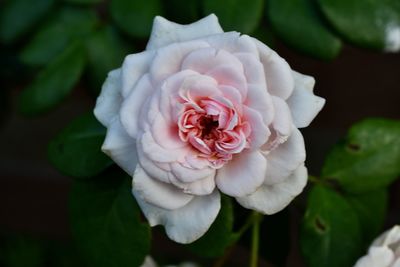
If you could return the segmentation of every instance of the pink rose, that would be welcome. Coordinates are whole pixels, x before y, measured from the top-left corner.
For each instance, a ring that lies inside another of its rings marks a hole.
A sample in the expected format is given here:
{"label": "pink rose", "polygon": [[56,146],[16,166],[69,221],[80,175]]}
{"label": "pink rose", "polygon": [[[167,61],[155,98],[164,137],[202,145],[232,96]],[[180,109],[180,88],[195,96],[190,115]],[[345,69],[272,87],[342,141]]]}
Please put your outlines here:
{"label": "pink rose", "polygon": [[287,62],[268,47],[252,37],[235,32],[224,33],[215,14],[189,25],[180,25],[159,17],[155,18],[150,40],[145,51],[127,56],[121,68],[110,72],[99,97],[94,112],[99,121],[109,130],[102,148],[114,161],[133,177],[133,193],[150,225],[164,224],[168,236],[177,242],[190,243],[205,234],[220,210],[220,192],[233,197],[243,206],[267,214],[278,212],[301,192],[307,181],[307,171],[304,166],[305,152],[303,137],[297,128],[306,127],[323,107],[325,100],[313,94],[314,79],[291,70]]}

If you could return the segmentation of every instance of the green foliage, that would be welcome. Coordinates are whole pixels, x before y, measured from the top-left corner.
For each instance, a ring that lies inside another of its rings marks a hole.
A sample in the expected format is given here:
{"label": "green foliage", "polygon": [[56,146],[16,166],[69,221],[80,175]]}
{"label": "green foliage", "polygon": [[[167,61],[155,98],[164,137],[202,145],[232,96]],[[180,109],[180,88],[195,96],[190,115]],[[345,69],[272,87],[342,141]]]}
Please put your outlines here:
{"label": "green foliage", "polygon": [[385,218],[388,199],[387,189],[379,189],[367,193],[355,195],[347,195],[345,196],[348,201],[353,208],[356,213],[358,217],[362,232],[364,244],[367,247],[373,239],[381,232]]}
{"label": "green foliage", "polygon": [[397,178],[400,173],[400,122],[386,119],[368,119],[356,124],[351,128],[345,141],[337,145],[328,155],[321,175],[327,179],[337,181],[343,190],[356,193],[365,192],[385,187]]}
{"label": "green foliage", "polygon": [[224,195],[221,200],[221,209],[216,219],[204,236],[199,239],[188,246],[190,250],[203,257],[215,257],[223,255],[226,249],[236,240],[238,236],[233,232],[233,224],[234,218],[232,200]]}
{"label": "green foliage", "polygon": [[34,3],[30,0],[12,0],[14,1],[9,1],[1,8],[0,15],[0,41],[9,44],[15,41],[30,30],[50,9],[52,7],[54,0],[47,0],[35,1]]}
{"label": "green foliage", "polygon": [[48,64],[45,69],[41,71],[30,86],[24,90],[20,96],[20,110],[23,114],[31,116],[41,114],[56,106],[59,103],[68,95],[79,80],[84,69],[86,59],[86,55],[82,46],[80,43],[73,43],[62,53]]}
{"label": "green foliage", "polygon": [[284,41],[290,45],[295,49],[299,51],[317,58],[329,60],[335,58],[339,53],[341,49],[341,42],[324,24],[311,0],[270,0],[268,3],[267,13],[272,26],[274,30],[279,36]]}
{"label": "green foliage", "polygon": [[103,2],[105,0],[64,0],[65,2],[75,4],[89,5],[96,4]]}
{"label": "green foliage", "polygon": [[254,31],[260,22],[261,20],[264,2],[264,0],[255,0],[251,1],[241,0],[204,0],[204,14],[207,15],[211,13],[215,13],[217,15],[222,26],[225,31],[237,31],[243,33],[250,33]]}
{"label": "green foliage", "polygon": [[62,9],[42,27],[37,32],[30,41],[23,49],[20,55],[21,59],[25,64],[32,65],[42,65],[48,63],[53,58],[59,54],[71,43],[75,41],[79,38],[85,37],[90,32],[98,25],[96,14],[92,10],[66,7]]}
{"label": "green foliage", "polygon": [[82,178],[95,176],[112,164],[112,161],[100,149],[105,138],[106,130],[97,120],[93,114],[89,113],[80,117],[75,120],[50,142],[48,150],[48,156],[53,165],[62,172],[70,176]]}
{"label": "green foliage", "polygon": [[128,34],[133,37],[142,38],[148,37],[150,33],[152,25],[153,20],[156,15],[161,15],[162,7],[160,0],[148,0],[144,1],[138,0],[112,0],[110,6],[111,10],[111,15],[117,25],[124,31]]}
{"label": "green foliage", "polygon": [[360,255],[361,242],[362,238],[360,225],[356,214],[348,202],[342,196],[330,189],[322,186],[315,186],[311,191],[309,196],[307,209],[305,215],[302,225],[301,234],[301,248],[306,261],[309,267],[335,267],[352,266],[356,260]]}
{"label": "green foliage", "polygon": [[399,29],[400,21],[400,1],[396,0],[370,0],[366,1],[352,0],[318,0],[320,6],[322,11],[333,27],[349,41],[354,44],[364,47],[381,50],[390,47],[387,40],[388,31],[393,27]]}
{"label": "green foliage", "polygon": [[150,244],[150,230],[148,224],[141,221],[139,209],[131,193],[131,178],[118,172],[111,171],[102,174],[94,180],[82,181],[75,181],[73,185],[70,197],[70,208],[72,231],[77,245],[83,253],[89,266],[107,267],[134,266],[139,266],[143,263],[145,256],[149,254]]}
{"label": "green foliage", "polygon": [[190,24],[199,19],[200,15],[201,0],[169,0],[167,1],[163,1],[166,14],[166,18],[167,18],[178,23],[186,24]]}
{"label": "green foliage", "polygon": [[86,46],[87,50],[89,67],[88,71],[90,76],[90,80],[94,88],[96,93],[99,93],[101,86],[107,75],[107,73],[113,69],[120,67],[124,58],[128,53],[129,50],[127,45],[115,31],[112,27],[105,27],[97,30],[90,35],[86,42]]}

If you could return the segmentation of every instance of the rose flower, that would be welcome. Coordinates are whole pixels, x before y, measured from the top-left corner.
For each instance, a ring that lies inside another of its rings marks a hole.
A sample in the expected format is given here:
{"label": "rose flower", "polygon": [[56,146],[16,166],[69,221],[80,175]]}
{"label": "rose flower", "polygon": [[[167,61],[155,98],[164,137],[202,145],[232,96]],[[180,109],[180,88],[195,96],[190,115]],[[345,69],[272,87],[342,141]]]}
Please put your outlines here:
{"label": "rose flower", "polygon": [[314,79],[291,70],[287,62],[275,52],[255,38],[235,32],[223,32],[215,14],[189,25],[180,25],[159,17],[155,18],[150,39],[144,52],[128,55],[120,68],[110,72],[103,86],[94,111],[97,118],[108,130],[102,149],[107,154],[121,167],[133,177],[132,192],[151,226],[164,225],[167,235],[172,239],[181,243],[193,242],[206,232],[215,219],[220,209],[220,193],[233,197],[243,206],[267,214],[273,214],[283,209],[297,195],[301,192],[307,181],[307,170],[304,165],[305,151],[303,138],[298,128],[307,127],[326,102],[313,94]]}

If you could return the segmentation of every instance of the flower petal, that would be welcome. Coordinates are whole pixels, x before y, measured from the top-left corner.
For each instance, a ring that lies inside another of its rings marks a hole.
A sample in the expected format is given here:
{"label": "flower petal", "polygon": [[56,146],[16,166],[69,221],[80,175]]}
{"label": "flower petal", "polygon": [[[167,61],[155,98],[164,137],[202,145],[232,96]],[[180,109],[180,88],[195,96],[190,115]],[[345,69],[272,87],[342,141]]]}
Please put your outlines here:
{"label": "flower petal", "polygon": [[174,185],[182,189],[184,193],[185,193],[197,196],[203,195],[207,195],[211,194],[214,190],[216,185],[215,182],[215,171],[214,173],[205,178],[197,180],[193,182],[187,183],[182,182],[178,179],[172,180],[171,181]]}
{"label": "flower petal", "polygon": [[183,191],[170,184],[164,183],[156,180],[149,176],[143,169],[139,164],[135,171],[132,182],[132,187],[138,196],[142,199],[148,203],[156,206],[163,209],[173,210],[178,209],[186,205],[192,200],[193,196],[183,193]]}
{"label": "flower petal", "polygon": [[[140,118],[140,112],[143,106],[147,99],[151,96],[153,90],[148,73],[141,78],[137,84],[134,89],[129,95],[123,102],[120,112],[120,116],[121,122],[124,127],[128,133],[131,137],[136,138],[139,130],[139,123],[142,118]],[[150,108],[146,106],[145,108]]]}
{"label": "flower petal", "polygon": [[136,140],[129,136],[123,128],[118,118],[119,117],[115,117],[109,125],[107,131],[106,137],[102,146],[102,151],[109,156],[123,169],[130,175],[133,175],[137,162],[137,158],[135,144]]}
{"label": "flower petal", "polygon": [[382,234],[373,242],[372,246],[389,246],[400,242],[400,226],[397,225],[386,231]]}
{"label": "flower petal", "polygon": [[164,225],[166,232],[170,239],[180,243],[191,243],[204,235],[216,218],[221,207],[219,191],[215,190],[212,194],[205,196],[194,197],[187,205],[179,209],[173,210],[169,210],[161,209],[144,201],[134,189],[133,193],[137,200],[145,216],[148,220],[151,226],[160,225]]}
{"label": "flower petal", "polygon": [[295,87],[292,95],[288,98],[287,102],[291,110],[292,115],[294,123],[297,128],[307,127],[320,111],[323,107],[325,103],[325,99],[315,95],[314,96],[313,89],[315,82],[313,77],[301,74],[293,71],[293,74],[295,82]]}
{"label": "flower petal", "polygon": [[218,49],[222,49],[230,53],[250,53],[258,56],[258,49],[256,45],[253,40],[253,38],[247,35],[242,35],[238,32],[224,32],[226,33],[211,35],[203,39],[213,47]]}
{"label": "flower petal", "polygon": [[266,175],[265,184],[271,185],[282,182],[284,180],[293,173],[294,170],[305,161],[306,154],[303,136],[299,130],[295,128],[287,141],[279,146],[268,154],[266,156],[268,163],[268,167]]}
{"label": "flower petal", "polygon": [[185,25],[178,24],[170,21],[160,16],[156,16],[153,23],[153,26],[150,38],[146,48],[147,50],[152,49],[156,49],[167,45],[173,43],[187,41],[210,35],[224,32],[219,23],[216,15],[212,14],[191,24]]}
{"label": "flower petal", "polygon": [[131,92],[135,86],[135,85],[144,74],[148,72],[151,63],[155,55],[155,51],[142,51],[144,52],[129,55],[125,58],[122,67],[122,72],[121,76],[122,82],[122,94],[124,98],[128,96]]}
{"label": "flower petal", "polygon": [[215,176],[215,169],[208,167],[202,168],[204,169],[197,169],[186,167],[179,163],[173,162],[175,163],[171,163],[172,172],[181,182],[188,183],[203,179],[209,176]]}
{"label": "flower petal", "polygon": [[394,257],[393,253],[389,248],[384,246],[385,247],[371,247],[369,250],[368,254],[364,256],[358,260],[354,267],[387,267],[392,266],[391,264],[394,259]]}
{"label": "flower petal", "polygon": [[244,117],[246,120],[250,125],[251,129],[251,133],[249,137],[250,141],[250,149],[259,149],[268,139],[271,133],[269,129],[265,124],[261,115],[261,114],[253,109],[243,105],[243,109]]}
{"label": "flower petal", "polygon": [[246,208],[252,209],[265,214],[272,214],[276,213],[280,211],[288,205],[292,200],[296,196],[301,193],[306,184],[307,180],[307,170],[304,165],[300,165],[290,177],[281,183],[270,185],[264,184],[260,187],[253,193],[247,196],[236,198],[239,203]]}
{"label": "flower petal", "polygon": [[94,114],[99,121],[105,126],[108,127],[112,120],[118,113],[121,106],[122,101],[121,92],[121,84],[120,79],[121,71],[119,68],[108,73],[107,79],[104,83],[100,94],[96,101],[96,105],[94,110]]}
{"label": "flower petal", "polygon": [[185,68],[181,67],[183,59],[191,52],[196,51],[203,48],[208,48],[209,46],[205,41],[201,40],[195,40],[181,43],[174,43],[167,46],[161,48],[157,50],[156,55],[151,64],[150,71],[151,78],[153,85],[157,86],[167,78]]}
{"label": "flower petal", "polygon": [[288,63],[274,51],[264,44],[256,39],[253,39],[257,46],[259,51],[260,59],[264,67],[265,74],[268,90],[271,95],[277,96],[285,100],[291,95],[294,89],[294,80],[291,69]]}
{"label": "flower petal", "polygon": [[267,166],[267,161],[263,155],[257,151],[252,152],[243,152],[234,157],[231,161],[225,164],[222,168],[217,171],[216,182],[218,188],[224,193],[231,196],[240,197],[252,193],[263,183]]}

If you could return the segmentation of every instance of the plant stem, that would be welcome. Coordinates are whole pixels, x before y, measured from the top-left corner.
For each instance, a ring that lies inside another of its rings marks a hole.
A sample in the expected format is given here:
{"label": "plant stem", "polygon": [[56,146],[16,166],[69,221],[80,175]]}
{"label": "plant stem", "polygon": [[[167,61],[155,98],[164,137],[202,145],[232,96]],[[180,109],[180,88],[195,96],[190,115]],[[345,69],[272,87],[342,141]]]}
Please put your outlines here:
{"label": "plant stem", "polygon": [[250,263],[250,267],[256,267],[258,266],[258,262],[259,242],[260,228],[260,224],[262,217],[262,215],[256,212],[253,212],[253,216],[254,220],[253,219],[252,237],[251,252]]}

